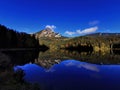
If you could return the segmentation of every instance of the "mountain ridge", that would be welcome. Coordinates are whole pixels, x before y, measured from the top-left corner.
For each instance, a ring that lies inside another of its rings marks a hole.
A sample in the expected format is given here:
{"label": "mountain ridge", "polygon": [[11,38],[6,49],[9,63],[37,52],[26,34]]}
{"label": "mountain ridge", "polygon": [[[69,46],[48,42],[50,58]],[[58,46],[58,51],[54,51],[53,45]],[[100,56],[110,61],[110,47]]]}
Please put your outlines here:
{"label": "mountain ridge", "polygon": [[99,33],[95,33],[84,35],[87,36],[119,36],[120,34],[120,33],[107,33],[97,32]]}
{"label": "mountain ridge", "polygon": [[59,33],[57,33],[52,30],[46,29],[44,29],[40,31],[35,33],[35,37],[37,38],[41,38],[45,37],[52,38],[52,37],[59,38],[63,36]]}

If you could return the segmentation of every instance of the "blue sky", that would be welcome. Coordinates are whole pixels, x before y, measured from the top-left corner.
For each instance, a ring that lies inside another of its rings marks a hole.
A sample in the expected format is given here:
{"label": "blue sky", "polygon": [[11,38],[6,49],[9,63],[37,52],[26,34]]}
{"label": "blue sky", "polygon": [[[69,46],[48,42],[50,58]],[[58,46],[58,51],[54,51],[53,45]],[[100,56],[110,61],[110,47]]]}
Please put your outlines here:
{"label": "blue sky", "polygon": [[18,31],[24,32],[31,33],[37,32],[45,28],[49,28],[55,30],[53,31],[58,32],[61,34],[65,36],[77,36],[90,33],[99,32],[120,32],[120,0],[0,0],[0,24],[2,24],[10,28],[14,29]]}

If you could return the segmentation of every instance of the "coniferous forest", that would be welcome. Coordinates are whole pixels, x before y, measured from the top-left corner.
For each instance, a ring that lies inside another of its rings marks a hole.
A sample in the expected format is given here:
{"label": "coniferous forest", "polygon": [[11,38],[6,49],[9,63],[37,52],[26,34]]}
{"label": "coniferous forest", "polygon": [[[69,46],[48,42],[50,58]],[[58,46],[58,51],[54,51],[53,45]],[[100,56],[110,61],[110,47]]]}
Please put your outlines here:
{"label": "coniferous forest", "polygon": [[[10,29],[3,25],[0,25],[0,74],[1,72],[0,79],[1,77],[0,84],[0,90],[24,90],[22,89],[27,90],[40,90],[38,86],[36,88],[36,85],[30,84],[26,82],[24,81],[26,80],[23,80],[24,75],[25,75],[23,71],[24,70],[16,71],[16,73],[13,69],[14,66],[21,63],[22,64],[23,64],[34,61],[34,60],[37,56],[36,52],[43,51],[49,48],[44,45],[39,45],[39,41],[36,39],[34,35],[31,35],[23,32],[19,32],[12,29]],[[27,51],[23,52],[24,51],[19,51],[20,50],[24,49],[23,50],[29,49]],[[15,56],[19,56],[23,58],[22,59],[17,57]],[[14,50],[12,53],[11,49]],[[18,52],[16,52],[16,51],[18,48]],[[35,52],[33,53],[31,55],[31,52]],[[30,48],[31,51],[29,51]],[[26,55],[27,52],[27,57]],[[2,50],[3,48],[3,52]],[[9,50],[10,48],[10,52]],[[34,49],[36,50],[33,50]],[[17,58],[14,58],[15,57]]]}
{"label": "coniferous forest", "polygon": [[39,43],[37,39],[36,40],[34,35],[32,35],[22,32],[18,32],[12,29],[10,29],[3,25],[0,25],[0,48],[39,48],[39,46],[40,48]]}

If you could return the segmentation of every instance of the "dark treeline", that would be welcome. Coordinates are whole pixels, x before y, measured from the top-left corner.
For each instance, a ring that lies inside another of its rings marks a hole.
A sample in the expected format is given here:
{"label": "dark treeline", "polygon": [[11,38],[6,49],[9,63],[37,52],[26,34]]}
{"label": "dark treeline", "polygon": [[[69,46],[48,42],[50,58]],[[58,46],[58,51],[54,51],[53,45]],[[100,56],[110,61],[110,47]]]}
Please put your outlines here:
{"label": "dark treeline", "polygon": [[73,45],[70,45],[64,48],[67,50],[74,51],[83,52],[81,51],[85,52],[83,51],[87,52],[91,51],[92,53],[93,49],[93,48],[91,44],[89,44],[82,46],[84,45],[78,45],[80,44],[76,45],[72,44]]}
{"label": "dark treeline", "polygon": [[[23,65],[27,63],[31,63],[29,62],[34,63],[34,61],[37,57],[38,58],[39,51],[35,50],[26,50],[24,51],[16,51],[18,52],[14,51],[3,51],[2,53],[6,55],[10,60],[10,64],[14,66],[17,65]],[[41,52],[42,52],[42,51],[41,50]],[[1,66],[1,65],[0,64],[0,66]]]}
{"label": "dark treeline", "polygon": [[10,29],[2,25],[0,25],[0,48],[38,48],[39,46],[39,41],[35,39],[35,37],[36,36],[32,35],[22,32],[18,32],[12,29]]}
{"label": "dark treeline", "polygon": [[120,48],[120,44],[113,44],[113,49]]}

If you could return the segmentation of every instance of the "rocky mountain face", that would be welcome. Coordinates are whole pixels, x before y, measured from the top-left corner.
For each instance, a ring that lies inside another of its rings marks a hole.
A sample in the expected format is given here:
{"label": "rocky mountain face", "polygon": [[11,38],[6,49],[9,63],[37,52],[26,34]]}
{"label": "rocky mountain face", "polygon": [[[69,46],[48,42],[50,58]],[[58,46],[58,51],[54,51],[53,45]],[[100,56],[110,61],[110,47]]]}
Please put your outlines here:
{"label": "rocky mountain face", "polygon": [[46,30],[43,30],[39,32],[35,33],[35,37],[37,38],[46,37],[52,38],[50,37],[56,37],[57,38],[62,37],[59,33],[55,33],[54,31],[48,29],[44,29]]}

